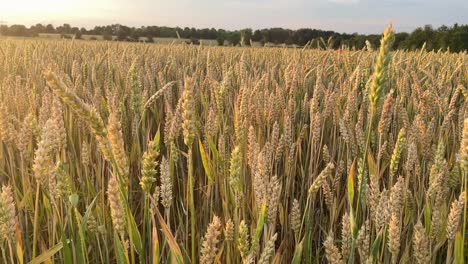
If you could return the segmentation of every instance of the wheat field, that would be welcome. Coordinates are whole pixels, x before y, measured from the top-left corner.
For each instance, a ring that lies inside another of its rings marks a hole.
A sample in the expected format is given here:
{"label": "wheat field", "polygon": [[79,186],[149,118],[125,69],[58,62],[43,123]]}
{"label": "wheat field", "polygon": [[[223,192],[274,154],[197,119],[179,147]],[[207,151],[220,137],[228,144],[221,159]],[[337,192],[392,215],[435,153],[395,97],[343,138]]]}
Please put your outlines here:
{"label": "wheat field", "polygon": [[383,34],[380,46],[357,50],[254,48],[46,40],[0,39],[0,263],[465,263],[468,255],[467,235],[468,109],[468,53],[392,51],[393,33],[390,25]]}

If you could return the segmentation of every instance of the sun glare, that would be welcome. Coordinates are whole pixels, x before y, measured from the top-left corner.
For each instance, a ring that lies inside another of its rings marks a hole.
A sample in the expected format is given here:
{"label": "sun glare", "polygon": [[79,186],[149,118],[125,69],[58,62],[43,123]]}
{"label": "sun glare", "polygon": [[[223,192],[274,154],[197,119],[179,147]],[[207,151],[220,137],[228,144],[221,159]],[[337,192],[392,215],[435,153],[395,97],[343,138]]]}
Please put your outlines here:
{"label": "sun glare", "polygon": [[60,17],[69,16],[72,12],[72,10],[77,10],[80,6],[82,1],[74,0],[63,1],[57,0],[0,0],[0,18],[4,18],[20,22],[32,20],[37,21],[45,20],[48,16]]}

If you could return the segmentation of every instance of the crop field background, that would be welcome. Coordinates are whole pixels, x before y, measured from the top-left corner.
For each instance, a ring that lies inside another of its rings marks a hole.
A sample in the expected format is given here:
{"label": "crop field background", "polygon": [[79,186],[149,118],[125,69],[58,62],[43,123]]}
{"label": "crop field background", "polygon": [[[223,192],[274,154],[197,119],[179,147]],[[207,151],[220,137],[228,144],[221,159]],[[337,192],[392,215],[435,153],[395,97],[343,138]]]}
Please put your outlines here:
{"label": "crop field background", "polygon": [[467,229],[468,115],[468,53],[390,51],[394,33],[389,26],[382,37],[381,46],[355,50],[255,48],[52,40],[0,39],[0,263],[465,263],[468,254]]}
{"label": "crop field background", "polygon": [[[154,43],[163,44],[173,44],[190,43],[191,40],[186,38],[160,38],[156,37],[154,38],[153,39]],[[40,33],[38,37],[42,38],[53,39],[59,39],[62,37],[61,34],[53,33],[48,34],[46,33]],[[87,34],[82,36],[82,40],[104,40],[104,37],[101,35],[87,35]],[[217,40],[202,39],[198,40],[204,45],[209,46],[214,46],[218,45]],[[140,37],[139,41],[141,42],[145,42],[149,41],[147,37]],[[74,34],[65,34],[67,38],[71,39],[74,38]],[[116,40],[117,36],[112,36],[112,40]]]}

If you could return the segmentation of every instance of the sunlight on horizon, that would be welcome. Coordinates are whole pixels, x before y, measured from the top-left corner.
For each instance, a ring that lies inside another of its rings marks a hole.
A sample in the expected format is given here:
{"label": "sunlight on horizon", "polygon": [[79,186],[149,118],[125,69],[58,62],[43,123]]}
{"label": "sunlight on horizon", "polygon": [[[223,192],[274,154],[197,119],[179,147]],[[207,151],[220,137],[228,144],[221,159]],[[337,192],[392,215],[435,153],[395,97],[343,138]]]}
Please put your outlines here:
{"label": "sunlight on horizon", "polygon": [[74,8],[81,3],[86,1],[72,1],[50,0],[43,0],[39,1],[33,0],[20,0],[16,1],[10,0],[2,0],[1,3],[0,15],[20,18],[24,18],[28,15],[39,15],[43,14],[56,13],[65,11],[69,11],[70,9]]}
{"label": "sunlight on horizon", "polygon": [[394,22],[396,31],[410,31],[419,26],[431,24],[436,27],[443,24],[448,25],[455,23],[468,23],[464,10],[468,9],[468,3],[463,0],[450,0],[446,3],[442,3],[437,0],[428,0],[422,5],[422,0],[386,0],[384,5],[377,0],[317,0],[311,1],[299,0],[144,0],[0,0],[0,19],[5,24],[23,24],[27,26],[34,25],[38,23],[58,26],[66,23],[80,27],[92,28],[97,25],[122,24],[130,26],[174,26],[202,28],[221,28],[231,30],[246,28],[258,29],[263,28],[280,27],[292,29],[305,28],[313,28],[351,33],[379,33],[384,26],[390,21]]}

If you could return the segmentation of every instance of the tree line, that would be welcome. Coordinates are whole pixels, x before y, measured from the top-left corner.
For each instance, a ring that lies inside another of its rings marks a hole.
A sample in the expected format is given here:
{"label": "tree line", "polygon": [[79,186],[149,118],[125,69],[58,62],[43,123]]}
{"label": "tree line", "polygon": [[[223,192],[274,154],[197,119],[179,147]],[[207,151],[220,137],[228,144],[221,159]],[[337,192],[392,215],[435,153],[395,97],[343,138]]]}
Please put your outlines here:
{"label": "tree line", "polygon": [[[339,49],[345,46],[353,48],[360,49],[369,44],[374,47],[379,47],[380,35],[374,34],[367,35],[355,33],[351,34],[305,28],[295,30],[280,28],[274,28],[254,30],[249,28],[240,30],[229,31],[222,29],[208,28],[198,29],[186,27],[144,26],[138,28],[117,24],[102,26],[96,26],[92,29],[73,27],[69,24],[64,24],[55,28],[52,24],[45,25],[38,24],[28,27],[22,25],[0,26],[0,34],[9,36],[35,37],[42,33],[61,34],[63,38],[72,36],[79,39],[84,35],[100,35],[107,40],[130,41],[139,41],[143,39],[150,42],[154,41],[154,38],[179,38],[188,39],[190,43],[198,44],[200,39],[216,40],[219,45],[250,45],[253,41],[262,45],[269,44],[277,45],[281,44],[303,46],[307,45],[314,46],[326,46],[330,48]],[[468,25],[461,25],[455,24],[451,26],[441,26],[435,29],[430,25],[420,27],[409,33],[403,32],[395,34],[394,49],[418,50],[424,46],[426,50],[449,49],[454,52],[468,50]]]}

